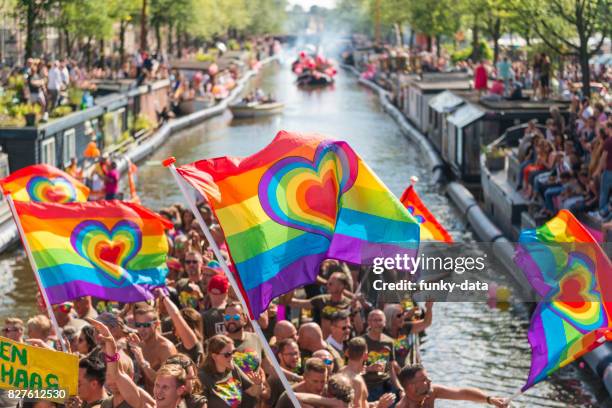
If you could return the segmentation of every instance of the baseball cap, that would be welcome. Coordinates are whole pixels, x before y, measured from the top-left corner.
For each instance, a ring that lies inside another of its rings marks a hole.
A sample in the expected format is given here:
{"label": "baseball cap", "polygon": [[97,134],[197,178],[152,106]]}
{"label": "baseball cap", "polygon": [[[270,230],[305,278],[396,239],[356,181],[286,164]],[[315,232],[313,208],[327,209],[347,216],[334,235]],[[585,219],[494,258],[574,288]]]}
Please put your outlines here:
{"label": "baseball cap", "polygon": [[214,288],[216,290],[221,294],[224,294],[228,292],[229,284],[227,277],[223,274],[217,274],[210,279],[207,289],[210,294]]}

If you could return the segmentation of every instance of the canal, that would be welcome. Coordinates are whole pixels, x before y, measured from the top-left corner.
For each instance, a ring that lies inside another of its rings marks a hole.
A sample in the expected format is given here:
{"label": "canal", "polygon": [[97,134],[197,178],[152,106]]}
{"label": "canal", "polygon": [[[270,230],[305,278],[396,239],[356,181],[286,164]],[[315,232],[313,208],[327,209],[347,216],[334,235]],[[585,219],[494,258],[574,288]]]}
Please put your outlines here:
{"label": "canal", "polygon": [[[200,159],[226,155],[243,156],[252,154],[267,145],[279,130],[319,133],[347,141],[398,197],[409,183],[411,175],[420,178],[417,188],[427,206],[451,233],[455,241],[476,242],[474,237],[459,214],[435,185],[428,183],[428,170],[414,145],[401,133],[393,120],[382,111],[377,96],[358,85],[354,77],[344,71],[339,74],[334,88],[305,91],[297,88],[288,66],[273,64],[252,82],[286,104],[283,114],[259,120],[233,120],[229,112],[173,137],[139,169],[137,185],[140,197],[148,208],[157,209],[183,200],[168,170],[161,166],[161,161],[172,154],[180,165]],[[530,366],[530,349],[527,341],[528,315],[523,305],[513,305],[507,310],[493,309],[482,303],[455,303],[436,303],[434,310],[434,322],[423,339],[422,350],[423,363],[434,382],[452,386],[472,386],[481,388],[492,395],[509,396],[524,384]],[[601,407],[611,403],[605,391],[587,368],[573,365],[531,389],[512,406],[525,407]],[[17,250],[0,258],[0,318],[12,315],[26,318],[36,312],[35,298],[36,284],[22,251]],[[439,402],[440,407],[474,407],[483,405],[465,403]],[[491,273],[502,275],[502,270]]]}

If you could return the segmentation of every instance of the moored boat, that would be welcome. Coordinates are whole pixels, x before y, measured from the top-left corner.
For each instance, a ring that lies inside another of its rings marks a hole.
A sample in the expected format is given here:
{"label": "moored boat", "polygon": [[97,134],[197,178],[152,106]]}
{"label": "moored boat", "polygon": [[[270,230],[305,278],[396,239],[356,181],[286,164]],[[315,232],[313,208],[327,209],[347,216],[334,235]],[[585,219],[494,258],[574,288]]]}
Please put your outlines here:
{"label": "moored boat", "polygon": [[284,104],[280,102],[240,102],[240,103],[228,106],[235,118],[252,118],[273,115],[281,112],[284,108]]}

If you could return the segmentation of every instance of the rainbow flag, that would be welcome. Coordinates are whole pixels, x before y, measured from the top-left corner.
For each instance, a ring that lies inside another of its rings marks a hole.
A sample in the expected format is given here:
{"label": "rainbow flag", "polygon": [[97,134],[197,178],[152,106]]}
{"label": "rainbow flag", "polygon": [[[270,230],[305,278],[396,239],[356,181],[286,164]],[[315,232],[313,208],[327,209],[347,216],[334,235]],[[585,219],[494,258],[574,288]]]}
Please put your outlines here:
{"label": "rainbow flag", "polygon": [[515,259],[538,295],[542,296],[542,301],[538,305],[532,317],[528,337],[532,350],[532,361],[529,376],[523,391],[545,378],[550,374],[604,343],[612,331],[612,264],[597,242],[592,238],[584,226],[568,211],[562,210],[558,215],[536,230],[526,230],[521,233]]}
{"label": "rainbow flag", "polygon": [[57,304],[82,296],[88,295],[107,300],[135,302],[154,298],[151,292],[154,288],[165,285],[167,270],[166,262],[168,247],[165,229],[172,228],[172,224],[160,216],[136,204],[117,201],[102,201],[66,204],[23,202],[15,201],[15,208],[23,229],[22,238],[29,247],[44,290],[46,290],[50,303]]}
{"label": "rainbow flag", "polygon": [[82,183],[65,172],[46,164],[38,164],[23,168],[14,172],[4,179],[0,180],[0,185],[5,194],[10,194],[14,201],[28,201],[57,203],[80,202],[86,202],[89,195],[89,189]]}
{"label": "rainbow flag", "polygon": [[416,220],[419,224],[420,228],[420,241],[437,241],[451,243],[453,242],[452,238],[449,234],[422,202],[412,184],[404,192],[400,199],[401,203],[405,206],[410,213]]}
{"label": "rainbow flag", "polygon": [[176,169],[184,178],[209,199],[226,239],[231,258],[243,290],[250,302],[252,316],[259,316],[273,298],[315,280],[321,263],[324,259],[331,258],[359,264],[367,264],[377,257],[393,257],[397,254],[415,256],[419,241],[419,225],[410,214],[346,142],[329,140],[317,135],[298,134],[281,131],[269,145],[259,152],[247,158],[224,157],[196,162]]}

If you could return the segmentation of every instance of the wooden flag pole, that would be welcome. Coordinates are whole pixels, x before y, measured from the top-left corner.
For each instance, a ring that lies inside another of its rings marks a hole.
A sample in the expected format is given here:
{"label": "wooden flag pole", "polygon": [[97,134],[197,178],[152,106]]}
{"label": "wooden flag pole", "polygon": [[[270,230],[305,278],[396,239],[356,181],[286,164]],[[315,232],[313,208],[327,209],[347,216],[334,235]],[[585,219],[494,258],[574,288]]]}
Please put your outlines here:
{"label": "wooden flag pole", "polygon": [[38,269],[29,246],[18,214],[17,213],[13,200],[10,194],[5,194],[8,203],[19,232],[21,239],[24,248],[30,263],[40,291],[41,293],[49,315],[50,320],[58,337],[59,344],[62,351],[68,352],[69,350],[63,339],[61,330],[58,324],[44,287],[42,284],[39,274]]}
{"label": "wooden flag pole", "polygon": [[[220,251],[207,225],[201,215],[193,198],[187,190],[184,181],[177,171],[174,164],[176,159],[172,157],[163,161],[163,165],[170,170],[183,195],[196,219],[200,225],[221,267],[233,288],[245,312],[251,311],[247,303],[242,294],[241,290]],[[257,320],[250,317],[250,313],[247,313],[254,329],[256,333],[259,337],[266,354],[270,355],[270,360],[275,371],[282,383],[289,397],[295,408],[300,408],[300,404],[290,384],[284,374],[272,350],[269,345]]]}

